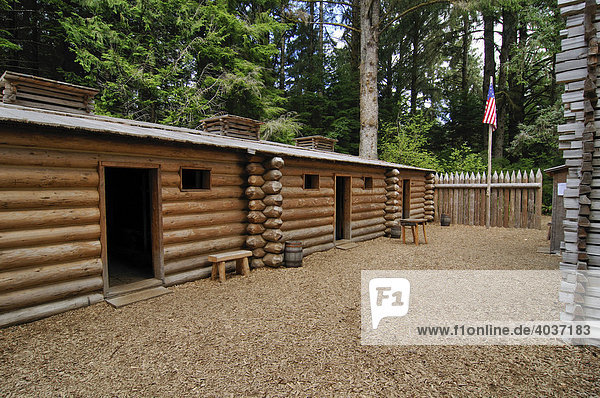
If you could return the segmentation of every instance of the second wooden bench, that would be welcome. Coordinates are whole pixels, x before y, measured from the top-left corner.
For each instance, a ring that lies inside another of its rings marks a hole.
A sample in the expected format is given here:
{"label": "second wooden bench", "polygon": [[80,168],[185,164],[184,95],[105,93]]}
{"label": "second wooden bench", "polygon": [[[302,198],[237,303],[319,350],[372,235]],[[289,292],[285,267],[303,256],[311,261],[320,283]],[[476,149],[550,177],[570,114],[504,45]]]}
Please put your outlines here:
{"label": "second wooden bench", "polygon": [[252,252],[247,250],[236,250],[238,251],[233,251],[209,255],[208,260],[213,263],[212,268],[211,279],[214,280],[217,278],[217,273],[220,282],[224,282],[226,279],[226,275],[225,262],[227,261],[236,260],[236,272],[245,276],[250,273],[248,257],[252,256]]}

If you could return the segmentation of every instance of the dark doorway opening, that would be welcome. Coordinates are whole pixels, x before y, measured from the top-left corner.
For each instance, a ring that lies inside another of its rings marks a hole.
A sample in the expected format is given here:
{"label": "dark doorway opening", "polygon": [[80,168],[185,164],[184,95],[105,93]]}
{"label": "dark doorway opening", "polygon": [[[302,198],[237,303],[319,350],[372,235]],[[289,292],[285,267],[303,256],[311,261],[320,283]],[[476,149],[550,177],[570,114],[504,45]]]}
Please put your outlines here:
{"label": "dark doorway opening", "polygon": [[402,218],[406,218],[404,219],[410,218],[410,180],[406,179],[407,180],[403,180],[402,193]]}
{"label": "dark doorway opening", "polygon": [[336,176],[335,187],[336,206],[335,217],[336,221],[335,236],[335,240],[350,239],[351,237],[351,181],[350,177],[342,177]]}
{"label": "dark doorway opening", "polygon": [[107,259],[108,265],[109,287],[131,283],[154,277],[152,258],[152,171],[147,169],[123,168],[105,167],[105,176],[106,229],[107,237]]}

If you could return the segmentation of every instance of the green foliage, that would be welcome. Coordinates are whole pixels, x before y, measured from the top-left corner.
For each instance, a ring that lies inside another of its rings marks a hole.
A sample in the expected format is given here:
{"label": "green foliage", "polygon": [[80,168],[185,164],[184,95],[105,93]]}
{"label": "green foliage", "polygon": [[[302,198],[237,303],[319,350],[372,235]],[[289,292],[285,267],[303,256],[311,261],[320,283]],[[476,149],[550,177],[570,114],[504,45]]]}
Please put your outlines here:
{"label": "green foliage", "polygon": [[395,125],[388,124],[383,126],[379,143],[380,159],[391,162],[412,166],[436,169],[440,169],[440,163],[438,158],[431,152],[426,149],[427,143],[427,133],[435,123],[426,118],[422,112],[414,115],[408,115],[401,117],[399,123]]}
{"label": "green foliage", "polygon": [[202,118],[218,112],[225,112],[258,119],[272,119],[285,111],[280,93],[272,87],[273,77],[269,62],[277,53],[277,47],[267,38],[285,27],[265,13],[255,13],[252,21],[240,14],[226,2],[221,0],[200,3],[190,0],[175,0],[167,2],[160,0],[132,1],[118,0],[85,1],[83,9],[71,16],[63,19],[61,23],[74,47],[77,61],[87,73],[81,83],[98,86],[103,90],[96,104],[99,112],[123,117],[195,127]]}
{"label": "green foliage", "polygon": [[[563,111],[559,102],[553,106],[543,110],[532,124],[527,125],[523,124],[519,125],[519,133],[513,140],[507,150],[510,159],[514,165],[521,168],[524,166],[531,166],[545,168],[560,164],[561,160],[561,155],[558,149],[558,139],[557,126],[563,123]],[[522,163],[527,161],[527,165]]]}
{"label": "green foliage", "polygon": [[[14,43],[10,41],[9,36],[10,38],[10,33],[6,30],[0,28],[0,49],[5,50],[11,50],[15,51],[20,49],[21,47]],[[10,11],[11,9],[10,5],[8,4],[8,0],[0,0],[0,10],[5,11]]]}
{"label": "green foliage", "polygon": [[289,144],[294,144],[294,138],[298,136],[302,127],[302,123],[299,122],[296,114],[292,112],[289,112],[275,119],[265,122],[261,127],[261,139],[274,141]]}
{"label": "green foliage", "polygon": [[441,171],[448,172],[471,172],[475,173],[480,172],[484,172],[487,168],[487,160],[479,153],[475,153],[470,147],[463,143],[461,146],[452,148],[449,155],[446,159],[442,159],[441,164],[442,164]]}

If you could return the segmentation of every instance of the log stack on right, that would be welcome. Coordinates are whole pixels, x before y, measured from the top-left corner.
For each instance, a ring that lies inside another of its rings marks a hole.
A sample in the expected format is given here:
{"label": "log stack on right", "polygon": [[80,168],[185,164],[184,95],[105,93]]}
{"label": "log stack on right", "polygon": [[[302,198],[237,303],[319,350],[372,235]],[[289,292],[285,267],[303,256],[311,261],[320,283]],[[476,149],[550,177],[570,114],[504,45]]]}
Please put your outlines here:
{"label": "log stack on right", "polygon": [[[600,155],[594,150],[594,146],[600,146],[600,135],[597,130],[597,96],[598,36],[596,25],[600,18],[595,0],[574,1],[570,0],[559,0],[558,4],[562,15],[566,20],[566,29],[561,31],[562,43],[562,52],[556,56],[556,83],[565,83],[565,92],[563,96],[565,123],[557,128],[561,134],[559,141],[568,171],[564,196],[564,206],[566,210],[566,216],[563,222],[564,236],[564,247],[560,268],[565,271],[561,285],[560,299],[565,305],[565,309],[560,318],[565,321],[589,320],[594,321],[600,320],[600,301],[591,295],[600,290],[600,277],[588,278],[584,271],[600,268],[600,212],[594,209],[600,208],[600,177]],[[600,341],[587,340],[587,343],[598,345]]]}

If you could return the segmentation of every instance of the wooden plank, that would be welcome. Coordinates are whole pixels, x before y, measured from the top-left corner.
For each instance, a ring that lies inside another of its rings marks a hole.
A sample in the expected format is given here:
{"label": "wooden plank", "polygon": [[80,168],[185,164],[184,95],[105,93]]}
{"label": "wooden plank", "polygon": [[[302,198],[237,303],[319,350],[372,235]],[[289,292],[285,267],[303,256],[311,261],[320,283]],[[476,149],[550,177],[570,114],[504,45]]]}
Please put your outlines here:
{"label": "wooden plank", "polygon": [[92,208],[55,209],[43,210],[27,210],[23,211],[15,210],[0,212],[0,231],[22,230],[33,229],[48,227],[59,227],[98,224],[100,219],[99,208]]}
{"label": "wooden plank", "polygon": [[17,99],[13,104],[23,106],[25,107],[38,108],[50,110],[67,113],[71,113],[82,114],[86,115],[88,112],[84,110],[63,106],[55,105],[39,102]]}
{"label": "wooden plank", "polygon": [[[474,193],[474,201],[473,205],[474,217],[474,225],[480,225],[480,206],[479,204],[481,199],[480,196],[480,191],[477,187],[473,189]],[[479,184],[481,181],[481,176],[479,172],[476,173],[474,179],[473,184]]]}
{"label": "wooden plank", "polygon": [[102,279],[99,275],[75,280],[34,287],[0,294],[0,312],[4,312],[66,298],[96,291],[102,289]]}
{"label": "wooden plank", "polygon": [[[521,228],[527,228],[528,210],[527,206],[528,204],[528,196],[529,190],[527,189],[522,189],[521,199]],[[528,176],[526,170],[523,174],[522,178],[523,182],[528,182]]]}
{"label": "wooden plank", "polygon": [[[500,188],[498,190],[497,214],[497,226],[500,227],[504,227],[504,189]],[[500,183],[504,183],[504,173],[505,172],[501,171],[497,181]]]}
{"label": "wooden plank", "polygon": [[29,93],[20,89],[17,94],[17,98],[21,99],[25,99],[35,101],[39,101],[45,103],[55,104],[72,108],[86,110],[86,104],[82,102],[73,101],[55,96],[53,97]]}
{"label": "wooden plank", "polygon": [[89,188],[98,186],[98,174],[96,170],[88,169],[27,167],[21,166],[0,166],[0,188],[12,188],[16,189],[23,188]]}
{"label": "wooden plank", "polygon": [[0,314],[0,327],[7,327],[21,323],[28,322],[71,310],[95,304],[104,300],[103,294],[95,293],[70,298],[12,311],[6,313]]}
{"label": "wooden plank", "polygon": [[[492,189],[491,192],[491,207],[490,211],[491,211],[490,223],[492,227],[496,227],[497,225],[498,211],[497,213],[498,191],[497,189]],[[492,176],[492,183],[497,183],[498,181],[498,176],[497,171],[494,171],[494,173]]]}
{"label": "wooden plank", "polygon": [[43,266],[35,266],[27,268],[17,269],[0,273],[0,292],[6,292],[36,286],[47,285],[67,280],[74,280],[95,275],[100,275],[102,272],[102,264],[99,258],[65,263],[55,264]]}
{"label": "wooden plank", "polygon": [[99,239],[100,235],[100,228],[98,224],[93,225],[72,226],[38,229],[10,231],[0,232],[0,249],[8,249],[22,247],[32,247],[30,250],[37,250],[33,247],[43,245],[65,242],[72,242]]}
{"label": "wooden plank", "polygon": [[[514,228],[521,228],[521,209],[522,197],[523,189],[515,189],[514,210]],[[522,177],[521,170],[519,170],[516,176],[516,182],[518,183],[522,182]]]}
{"label": "wooden plank", "polygon": [[172,291],[167,289],[161,286],[151,288],[111,298],[106,300],[106,302],[115,308],[121,308],[128,305],[139,302],[147,300],[153,298],[159,297],[166,294],[172,293]]}
{"label": "wooden plank", "polygon": [[21,267],[28,267],[46,264],[69,262],[81,259],[98,258],[100,255],[100,242],[96,240],[87,242],[72,242],[38,247],[35,251],[30,248],[23,248],[7,249],[0,252],[0,270],[4,270]]}
{"label": "wooden plank", "polygon": [[[534,228],[538,229],[542,229],[541,221],[542,211],[543,191],[541,186],[536,192],[535,205],[535,215]],[[536,182],[542,185],[543,177],[540,169],[538,169],[536,175]]]}
{"label": "wooden plank", "polygon": [[209,255],[208,258],[209,261],[214,262],[228,261],[242,258],[252,256],[252,252],[247,250],[239,250],[233,251],[228,252]]}
{"label": "wooden plank", "polygon": [[85,95],[71,92],[67,92],[63,90],[56,90],[46,87],[36,86],[22,83],[18,85],[18,92],[20,93],[24,92],[36,94],[41,95],[47,97],[53,97],[66,99],[72,101],[83,103],[85,99]]}

